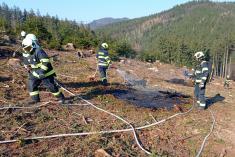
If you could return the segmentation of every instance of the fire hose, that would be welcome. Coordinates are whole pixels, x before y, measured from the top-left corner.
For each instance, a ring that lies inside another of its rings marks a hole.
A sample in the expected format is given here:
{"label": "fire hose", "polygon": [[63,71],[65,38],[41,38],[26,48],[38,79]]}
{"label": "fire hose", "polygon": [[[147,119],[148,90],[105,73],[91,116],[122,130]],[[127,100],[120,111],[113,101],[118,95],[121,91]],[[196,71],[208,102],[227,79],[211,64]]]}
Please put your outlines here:
{"label": "fire hose", "polygon": [[[45,139],[62,137],[75,136],[79,136],[90,135],[99,134],[112,133],[127,132],[132,131],[135,139],[139,148],[147,154],[149,155],[152,153],[151,152],[145,149],[140,143],[136,133],[136,130],[139,130],[158,125],[176,117],[180,115],[184,115],[192,111],[192,110],[194,106],[194,101],[192,106],[188,111],[181,113],[177,113],[169,117],[153,123],[151,124],[135,128],[134,129],[133,125],[119,116],[112,113],[96,106],[92,103],[87,100],[83,99],[82,97],[78,96],[78,98],[95,108],[112,116],[113,116],[122,121],[130,126],[130,128],[126,129],[114,130],[110,130],[94,132],[73,133],[69,134],[61,134],[45,136],[37,136],[25,138],[22,139],[25,140],[32,140]],[[211,127],[210,131],[204,139],[199,151],[196,156],[196,157],[200,157],[203,150],[205,146],[205,144],[208,138],[211,134],[214,128],[215,123],[215,119],[212,111],[210,110],[209,110],[213,119],[213,123]],[[72,92],[70,91],[65,88],[56,80],[55,79],[56,84],[62,89],[70,94],[70,95],[75,96],[77,96]],[[3,144],[16,142],[20,141],[17,139],[16,140],[12,140],[0,141],[0,144]],[[1,111],[1,107],[0,109]]]}

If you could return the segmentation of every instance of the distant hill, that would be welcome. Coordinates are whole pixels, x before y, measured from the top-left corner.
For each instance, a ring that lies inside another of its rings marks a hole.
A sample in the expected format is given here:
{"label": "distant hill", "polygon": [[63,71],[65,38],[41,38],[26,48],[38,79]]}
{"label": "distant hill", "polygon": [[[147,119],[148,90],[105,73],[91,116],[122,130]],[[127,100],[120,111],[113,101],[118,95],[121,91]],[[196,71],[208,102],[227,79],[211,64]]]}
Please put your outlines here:
{"label": "distant hill", "polygon": [[124,39],[130,41],[136,48],[144,50],[157,48],[156,45],[160,38],[165,37],[174,36],[183,40],[186,42],[189,42],[193,40],[196,42],[210,42],[210,45],[213,44],[213,39],[224,36],[227,34],[235,36],[235,2],[219,3],[204,1],[192,1],[182,5],[178,5],[171,9],[160,13],[149,16],[124,21],[117,24],[112,24],[104,27],[96,31],[101,33],[105,31],[106,34],[115,38]]}
{"label": "distant hill", "polygon": [[202,0],[200,1],[194,1],[173,7],[173,8],[166,11],[148,16],[125,21],[116,24],[112,24],[101,28],[96,31],[98,34],[111,37],[120,40],[124,40],[130,43],[135,50],[140,52],[141,57],[150,59],[155,58],[168,63],[175,63],[181,65],[192,65],[193,55],[196,51],[202,51],[206,52],[207,57],[212,59],[216,67],[217,72],[224,76],[226,69],[221,70],[222,65],[227,65],[227,62],[235,62],[235,58],[230,60],[232,53],[235,53],[234,49],[235,45],[235,2],[211,2],[207,0]]}
{"label": "distant hill", "polygon": [[95,20],[88,24],[92,30],[100,28],[107,25],[115,23],[125,21],[129,19],[127,18],[116,18],[106,17],[108,18],[104,18],[96,20]]}

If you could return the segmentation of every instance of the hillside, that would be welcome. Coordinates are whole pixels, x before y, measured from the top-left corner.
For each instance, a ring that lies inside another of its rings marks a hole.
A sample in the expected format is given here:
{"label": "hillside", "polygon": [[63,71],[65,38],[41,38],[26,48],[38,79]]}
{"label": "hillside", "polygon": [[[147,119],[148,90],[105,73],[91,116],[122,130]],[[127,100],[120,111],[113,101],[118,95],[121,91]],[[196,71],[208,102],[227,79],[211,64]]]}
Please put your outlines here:
{"label": "hillside", "polygon": [[[114,62],[118,69],[109,69],[109,80],[111,84],[107,87],[103,87],[97,80],[89,81],[89,76],[93,74],[96,67],[95,62],[95,56],[82,59],[78,59],[75,54],[70,52],[52,51],[46,50],[50,56],[56,54],[60,55],[52,62],[57,74],[57,78],[64,88],[71,92],[63,91],[70,103],[64,106],[57,104],[54,97],[41,85],[40,92],[42,103],[30,106],[26,103],[29,98],[27,88],[27,73],[21,65],[17,64],[12,64],[12,55],[15,48],[14,45],[1,47],[0,67],[0,156],[93,156],[98,157],[103,156],[113,157],[128,156],[145,157],[149,156],[141,150],[137,144],[128,124],[113,116],[95,108],[91,103],[98,107],[110,112],[121,117],[132,124],[136,129],[143,126],[147,127],[136,130],[138,137],[144,148],[152,152],[152,156],[175,156],[180,157],[184,156],[193,157],[198,153],[204,139],[209,132],[212,125],[212,118],[210,112],[213,112],[216,119],[216,125],[202,152],[202,156],[208,157],[215,156],[226,156],[231,157],[235,155],[234,113],[234,82],[230,82],[232,88],[228,89],[223,88],[222,80],[217,78],[209,85],[207,90],[208,102],[210,105],[208,110],[203,111],[193,108],[193,88],[183,74],[183,69],[168,64],[156,63],[151,64],[129,59],[124,62]],[[173,118],[163,120],[172,116]],[[3,143],[7,141],[13,141],[8,143]],[[99,131],[109,131],[103,133]],[[124,130],[124,132],[118,130]]]}
{"label": "hillside", "polygon": [[155,48],[153,43],[156,43],[161,37],[168,36],[174,36],[179,38],[185,41],[192,41],[192,39],[196,39],[195,43],[199,41],[211,44],[212,37],[223,38],[222,34],[227,35],[231,34],[231,37],[234,37],[234,33],[235,17],[235,3],[225,3],[203,2],[191,2],[174,7],[169,10],[153,15],[141,18],[125,21],[118,24],[107,26],[104,28],[97,31],[104,32],[115,38],[126,39],[133,43],[139,44],[142,49],[150,49]]}
{"label": "hillside", "polygon": [[[215,64],[215,69],[220,76],[228,72],[221,72],[220,69],[221,65],[226,64],[222,59],[225,55],[225,53],[229,53],[229,58],[232,58],[231,61],[235,61],[234,53],[235,37],[235,3],[220,3],[205,1],[200,1],[198,2],[194,1],[179,5],[169,10],[149,16],[126,21],[114,25],[110,25],[96,31],[99,33],[120,40],[125,40],[129,42],[135,50],[140,52],[140,58],[154,58],[167,63],[174,63],[178,65],[183,65],[192,66],[192,56],[197,51],[205,51],[207,54]],[[226,62],[230,60],[228,58]]]}
{"label": "hillside", "polygon": [[88,24],[89,27],[93,30],[101,28],[107,25],[112,24],[119,22],[125,21],[129,19],[127,18],[116,18],[106,17],[108,18],[104,18],[96,20],[95,20]]}

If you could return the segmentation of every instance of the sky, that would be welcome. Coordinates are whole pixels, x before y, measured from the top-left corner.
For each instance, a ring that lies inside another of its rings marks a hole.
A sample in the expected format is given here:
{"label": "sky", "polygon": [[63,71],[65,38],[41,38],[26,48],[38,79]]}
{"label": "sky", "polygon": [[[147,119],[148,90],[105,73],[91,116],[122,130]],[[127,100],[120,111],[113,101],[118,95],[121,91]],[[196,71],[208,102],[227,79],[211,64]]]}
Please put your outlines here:
{"label": "sky", "polygon": [[[146,16],[153,14],[158,13],[162,11],[167,10],[179,4],[187,3],[189,0],[0,0],[0,4],[5,3],[10,7],[16,6],[23,10],[24,9],[28,10],[32,9],[35,11],[39,10],[42,16],[48,14],[52,16],[58,16],[61,20],[66,18],[70,20],[76,20],[77,22],[81,22],[85,24],[90,22],[94,20],[106,17],[121,18],[125,17],[130,18],[134,18]],[[235,2],[235,0],[215,0],[219,2],[225,1],[230,2],[232,1]]]}

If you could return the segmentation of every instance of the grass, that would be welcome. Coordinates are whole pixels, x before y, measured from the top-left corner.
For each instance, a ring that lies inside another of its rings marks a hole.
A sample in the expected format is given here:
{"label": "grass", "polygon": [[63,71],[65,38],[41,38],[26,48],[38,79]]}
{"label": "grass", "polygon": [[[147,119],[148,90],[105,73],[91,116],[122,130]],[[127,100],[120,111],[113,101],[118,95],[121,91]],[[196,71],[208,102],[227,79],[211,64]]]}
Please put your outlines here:
{"label": "grass", "polygon": [[[6,131],[15,130],[24,123],[28,124],[26,128],[28,134],[20,134],[21,147],[19,152],[11,148],[15,145],[3,145],[0,149],[0,154],[4,152],[8,152],[10,157],[13,154],[25,156],[94,156],[94,152],[98,149],[102,148],[114,156],[147,156],[138,148],[131,132],[96,135],[77,137],[70,137],[54,139],[41,140],[37,142],[29,143],[21,139],[26,136],[36,136],[62,133],[98,131],[105,130],[129,128],[129,126],[121,121],[105,113],[98,111],[90,106],[80,107],[74,107],[68,108],[55,105],[51,105],[41,109],[39,112],[34,113],[30,116],[26,116],[25,112],[33,112],[30,110],[17,111],[15,110],[10,113],[6,113],[0,120],[0,130]],[[75,93],[82,93],[83,97],[93,102],[98,106],[122,117],[136,126],[140,126],[145,125],[154,121],[150,114],[158,121],[176,113],[175,111],[160,109],[152,109],[136,107],[135,105],[118,99],[110,92],[118,89],[123,90],[129,90],[125,86],[114,83],[120,81],[115,75],[115,71],[111,71],[110,79],[112,83],[110,87],[105,88],[99,85],[88,84],[87,77],[94,72],[95,64],[84,60],[79,60],[72,54],[62,54],[61,62],[53,62],[56,72],[66,75],[76,76],[76,79],[59,77],[60,81],[69,89]],[[159,130],[153,127],[137,132],[146,148],[150,147],[153,152],[151,156],[160,156],[169,157],[179,150],[171,150],[167,147],[169,140],[174,140],[174,136],[178,137],[186,132],[185,128],[180,124],[178,129],[173,125],[180,123],[185,123],[190,132],[195,127],[201,128],[204,135],[208,130],[207,123],[199,123],[202,121],[196,123],[193,119],[195,114],[182,122],[182,119],[177,119],[170,121],[158,126]],[[190,139],[177,148],[184,150],[181,154],[187,155],[189,151],[194,155],[200,139]],[[17,85],[12,87],[9,92],[26,98],[26,94],[21,91],[13,90],[18,89]],[[82,116],[93,120],[86,124],[83,120]],[[0,132],[0,140],[7,139],[6,135]],[[5,97],[5,89],[0,91],[0,97]],[[52,98],[43,96],[44,101]],[[188,109],[191,105],[187,104],[183,107]],[[12,100],[17,101],[17,97],[11,97]],[[223,144],[223,141],[218,140],[216,143]],[[7,72],[7,67],[3,70]],[[72,63],[69,61],[77,61]]]}
{"label": "grass", "polygon": [[220,138],[221,139],[215,139],[214,141],[217,143],[221,144],[225,144],[225,141],[224,140]]}

